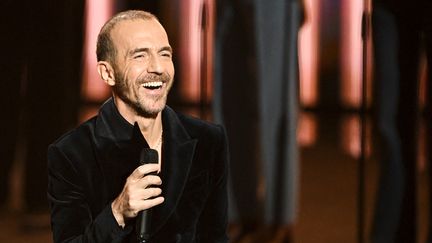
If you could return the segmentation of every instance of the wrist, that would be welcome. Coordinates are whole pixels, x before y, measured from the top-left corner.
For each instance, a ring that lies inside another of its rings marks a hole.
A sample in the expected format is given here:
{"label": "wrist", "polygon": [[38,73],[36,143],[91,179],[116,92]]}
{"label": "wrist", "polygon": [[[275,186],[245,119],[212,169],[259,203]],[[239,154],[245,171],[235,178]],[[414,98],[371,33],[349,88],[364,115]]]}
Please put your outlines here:
{"label": "wrist", "polygon": [[117,206],[116,205],[116,201],[113,201],[111,205],[112,212],[115,219],[120,227],[123,228],[125,227],[125,221],[122,213],[119,211]]}

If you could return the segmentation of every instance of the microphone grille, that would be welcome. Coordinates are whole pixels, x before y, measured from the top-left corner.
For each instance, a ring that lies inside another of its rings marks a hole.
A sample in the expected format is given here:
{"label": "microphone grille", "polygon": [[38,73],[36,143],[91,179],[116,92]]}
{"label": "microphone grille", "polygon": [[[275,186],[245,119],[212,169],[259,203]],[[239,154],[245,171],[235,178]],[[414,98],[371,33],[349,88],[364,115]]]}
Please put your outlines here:
{"label": "microphone grille", "polygon": [[154,163],[158,163],[158,154],[157,150],[156,150],[149,148],[143,148],[140,155],[140,160],[141,164]]}

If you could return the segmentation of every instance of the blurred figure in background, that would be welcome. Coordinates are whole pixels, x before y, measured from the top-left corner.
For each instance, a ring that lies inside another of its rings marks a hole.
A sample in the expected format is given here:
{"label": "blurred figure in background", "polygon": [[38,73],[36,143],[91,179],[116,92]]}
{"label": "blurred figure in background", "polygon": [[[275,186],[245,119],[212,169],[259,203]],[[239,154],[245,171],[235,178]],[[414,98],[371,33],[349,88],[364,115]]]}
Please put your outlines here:
{"label": "blurred figure in background", "polygon": [[371,239],[373,243],[383,242],[394,242],[397,229],[399,224],[404,186],[404,167],[402,163],[401,146],[401,140],[397,128],[397,104],[399,93],[399,83],[400,81],[397,62],[397,48],[398,44],[396,20],[394,14],[380,1],[376,1],[373,7],[372,23],[373,33],[374,61],[375,65],[374,72],[374,89],[375,115],[376,129],[379,135],[379,143],[378,143],[380,154],[380,172],[374,218],[372,225]]}
{"label": "blurred figure in background", "polygon": [[240,234],[232,242],[248,236],[259,242],[280,237],[279,241],[290,242],[290,227],[295,223],[298,179],[298,150],[296,138],[298,99],[297,35],[303,18],[303,6],[301,1],[295,0],[262,1],[258,0],[218,0],[218,11],[216,39],[215,84],[215,100],[214,109],[216,119],[222,119],[227,129],[231,150],[231,221],[240,224]]}
{"label": "blurred figure in background", "polygon": [[[426,54],[428,66],[427,70],[431,70],[432,19],[431,21],[432,1],[424,0],[407,1],[399,0],[374,0],[373,20],[372,18],[375,66],[376,98],[378,102],[377,111],[377,122],[383,144],[380,182],[371,236],[372,242],[416,242],[418,229],[417,220],[417,187],[418,127],[420,115],[419,95],[420,63],[422,53]],[[426,115],[428,127],[428,139],[432,136],[430,125],[432,121],[430,109],[431,103],[431,75],[428,75],[427,81],[428,93]],[[427,144],[429,151],[432,145],[429,140]],[[432,242],[430,236],[428,242]]]}
{"label": "blurred figure in background", "polygon": [[254,31],[254,19],[250,17],[254,12],[252,1],[239,1],[225,0],[218,2],[217,11],[216,54],[215,83],[221,87],[215,88],[215,96],[221,95],[221,104],[214,105],[217,120],[222,118],[227,131],[231,148],[230,153],[231,157],[230,206],[230,220],[240,224],[242,233],[237,237],[241,238],[245,234],[255,231],[263,220],[263,210],[258,198],[258,191],[261,167],[259,136],[258,80],[255,47],[256,43]]}

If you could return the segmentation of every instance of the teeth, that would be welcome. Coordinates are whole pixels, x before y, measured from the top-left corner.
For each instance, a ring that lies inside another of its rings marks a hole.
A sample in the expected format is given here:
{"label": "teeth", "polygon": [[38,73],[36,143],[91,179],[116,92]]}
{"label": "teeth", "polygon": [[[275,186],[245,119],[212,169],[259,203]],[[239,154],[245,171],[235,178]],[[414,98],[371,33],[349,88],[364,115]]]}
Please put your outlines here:
{"label": "teeth", "polygon": [[163,84],[164,83],[160,81],[157,81],[153,82],[147,82],[143,84],[143,87],[149,88],[153,88],[162,86]]}

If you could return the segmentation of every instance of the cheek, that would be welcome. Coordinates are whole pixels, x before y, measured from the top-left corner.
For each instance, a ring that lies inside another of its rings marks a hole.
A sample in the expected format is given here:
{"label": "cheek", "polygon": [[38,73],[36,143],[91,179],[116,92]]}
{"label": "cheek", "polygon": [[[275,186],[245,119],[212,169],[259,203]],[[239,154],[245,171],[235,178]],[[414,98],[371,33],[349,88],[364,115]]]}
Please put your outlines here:
{"label": "cheek", "polygon": [[128,74],[129,80],[130,80],[134,83],[138,85],[139,81],[140,80],[144,78],[146,74],[145,70],[146,70],[145,68],[141,67],[134,67],[129,69],[129,76]]}
{"label": "cheek", "polygon": [[120,85],[121,83],[122,88],[124,91],[129,93],[134,91],[137,87],[137,85],[134,79],[131,79],[131,76],[126,74],[125,74],[119,83]]}
{"label": "cheek", "polygon": [[170,79],[171,84],[172,83],[174,79],[175,72],[174,67],[170,66],[172,67],[167,68],[166,71],[166,75],[167,73]]}

